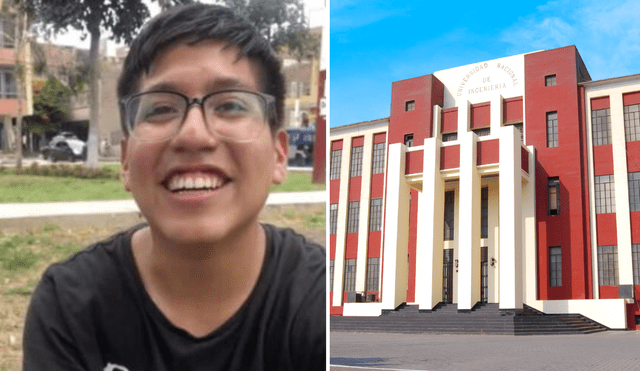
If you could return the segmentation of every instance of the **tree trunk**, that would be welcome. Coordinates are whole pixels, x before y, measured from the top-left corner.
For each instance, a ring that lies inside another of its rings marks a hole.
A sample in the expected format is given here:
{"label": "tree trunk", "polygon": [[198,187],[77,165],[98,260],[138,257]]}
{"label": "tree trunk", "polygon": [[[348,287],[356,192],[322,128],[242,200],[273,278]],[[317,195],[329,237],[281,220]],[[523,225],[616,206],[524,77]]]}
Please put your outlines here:
{"label": "tree trunk", "polygon": [[99,126],[100,104],[99,96],[101,68],[101,63],[99,50],[100,42],[100,31],[98,26],[90,31],[91,37],[90,56],[90,98],[89,102],[90,108],[90,118],[87,145],[87,157],[86,166],[89,168],[98,168],[99,133]]}

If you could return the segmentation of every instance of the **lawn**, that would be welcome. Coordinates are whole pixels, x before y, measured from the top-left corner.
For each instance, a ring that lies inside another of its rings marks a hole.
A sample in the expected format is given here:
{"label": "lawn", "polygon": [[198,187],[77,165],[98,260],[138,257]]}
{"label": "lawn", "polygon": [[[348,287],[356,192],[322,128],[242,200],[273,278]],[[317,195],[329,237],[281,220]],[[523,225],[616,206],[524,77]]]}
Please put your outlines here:
{"label": "lawn", "polygon": [[[130,199],[131,195],[125,191],[121,181],[113,178],[107,179],[86,179],[71,177],[59,177],[36,175],[15,175],[13,169],[5,169],[0,172],[0,203],[33,202],[76,201]],[[272,187],[272,192],[287,192],[325,190],[325,184],[312,184],[311,179],[311,173],[305,172],[289,172],[287,179],[284,184]],[[103,165],[101,166],[110,168],[115,175],[120,171],[120,164]]]}
{"label": "lawn", "polygon": [[[118,228],[107,225],[97,227],[62,227],[57,224],[48,223],[37,227],[34,231],[20,233],[0,230],[0,371],[16,371],[21,369],[23,321],[31,294],[46,267],[53,262],[63,259],[96,241],[101,240],[116,232]],[[260,217],[262,221],[276,225],[290,227],[312,240],[325,246],[325,205],[319,204],[305,207],[291,206],[269,207],[264,210]]]}

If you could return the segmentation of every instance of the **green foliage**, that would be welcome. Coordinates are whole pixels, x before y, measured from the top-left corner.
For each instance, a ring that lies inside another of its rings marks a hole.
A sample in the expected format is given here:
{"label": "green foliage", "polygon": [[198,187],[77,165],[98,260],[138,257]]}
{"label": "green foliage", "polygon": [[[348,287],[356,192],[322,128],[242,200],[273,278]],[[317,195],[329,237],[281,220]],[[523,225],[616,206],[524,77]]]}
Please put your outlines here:
{"label": "green foliage", "polygon": [[13,170],[13,174],[18,175],[33,175],[59,177],[71,177],[83,179],[114,179],[119,180],[120,178],[119,172],[113,167],[102,166],[96,169],[88,168],[82,165],[77,165],[73,166],[65,164],[55,164],[43,166],[39,166],[37,162],[33,162],[29,167]]}
{"label": "green foliage", "polygon": [[35,120],[31,120],[27,123],[27,127],[30,131],[41,134],[47,131],[55,131],[59,129],[59,123],[65,120],[70,112],[70,98],[72,94],[71,90],[66,87],[55,78],[51,76],[45,83],[41,90],[34,97],[33,103]]}

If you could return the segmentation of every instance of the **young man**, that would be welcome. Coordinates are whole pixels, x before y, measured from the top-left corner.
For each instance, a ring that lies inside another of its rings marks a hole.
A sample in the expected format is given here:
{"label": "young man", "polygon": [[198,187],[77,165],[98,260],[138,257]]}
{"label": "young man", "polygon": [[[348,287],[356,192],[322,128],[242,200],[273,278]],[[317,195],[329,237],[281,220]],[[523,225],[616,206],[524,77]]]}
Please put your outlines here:
{"label": "young man", "polygon": [[26,320],[24,344],[24,370],[155,370],[325,370],[325,251],[294,233],[258,223],[258,215],[264,205],[271,184],[282,182],[286,175],[286,135],[282,130],[284,83],[279,64],[265,40],[247,22],[223,7],[208,5],[195,5],[167,11],[149,22],[132,45],[118,85],[124,133],[121,157],[125,187],[132,193],[148,223],[116,235],[48,269],[34,293]]}

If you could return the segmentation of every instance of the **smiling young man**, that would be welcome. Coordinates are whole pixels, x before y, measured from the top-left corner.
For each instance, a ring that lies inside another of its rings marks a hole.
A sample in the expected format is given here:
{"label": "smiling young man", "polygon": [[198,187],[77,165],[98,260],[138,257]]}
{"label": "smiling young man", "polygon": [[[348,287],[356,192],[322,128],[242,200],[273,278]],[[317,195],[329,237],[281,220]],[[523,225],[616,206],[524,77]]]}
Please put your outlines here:
{"label": "smiling young man", "polygon": [[282,183],[286,175],[286,135],[282,130],[284,83],[278,62],[265,40],[243,19],[219,6],[201,4],[174,9],[151,20],[132,44],[118,86],[124,134],[121,157],[125,186],[133,195],[148,223],[132,228],[48,268],[34,293],[26,319],[24,343],[24,370],[325,370],[325,250],[291,231],[259,223],[258,218],[272,184]]}

